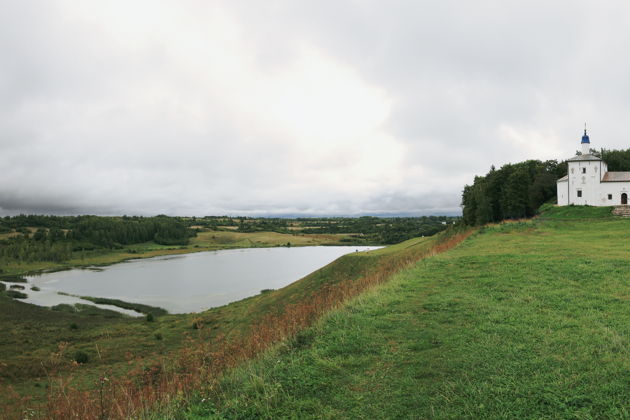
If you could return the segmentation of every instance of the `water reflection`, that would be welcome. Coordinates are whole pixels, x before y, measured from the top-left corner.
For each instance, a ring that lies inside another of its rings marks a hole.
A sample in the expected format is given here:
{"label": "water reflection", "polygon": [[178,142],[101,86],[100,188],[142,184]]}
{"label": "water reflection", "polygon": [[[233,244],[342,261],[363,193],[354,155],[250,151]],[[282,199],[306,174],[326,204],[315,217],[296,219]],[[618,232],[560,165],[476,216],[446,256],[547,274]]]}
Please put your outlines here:
{"label": "water reflection", "polygon": [[50,306],[60,303],[73,303],[74,296],[57,295],[58,291],[80,296],[92,296],[105,297],[162,307],[173,313],[197,312],[257,294],[264,289],[276,289],[286,286],[347,253],[375,249],[379,247],[295,247],[291,248],[262,248],[216,251],[134,260],[106,267],[101,270],[83,270],[77,269],[28,277],[29,283],[40,288],[40,292],[30,292],[24,301],[45,306]]}

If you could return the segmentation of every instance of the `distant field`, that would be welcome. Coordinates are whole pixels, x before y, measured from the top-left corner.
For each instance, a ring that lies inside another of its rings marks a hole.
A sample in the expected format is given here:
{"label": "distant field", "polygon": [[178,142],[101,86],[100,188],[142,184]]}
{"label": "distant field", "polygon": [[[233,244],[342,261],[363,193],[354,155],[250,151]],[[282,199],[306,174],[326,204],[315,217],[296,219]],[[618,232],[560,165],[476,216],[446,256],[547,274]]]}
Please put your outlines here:
{"label": "distant field", "polygon": [[[451,251],[424,260],[396,276],[394,280],[362,296],[258,360],[242,366],[221,381],[215,392],[201,393],[196,402],[182,413],[189,419],[222,418],[303,418],[566,419],[630,419],[630,242],[628,236],[630,221],[608,216],[610,209],[567,208],[554,211],[544,219],[488,226]],[[393,252],[394,246],[372,254]]]}
{"label": "distant field", "polygon": [[288,244],[292,246],[336,245],[342,244],[341,240],[350,236],[347,234],[288,234],[273,232],[255,232],[251,233],[222,231],[205,231],[198,233],[197,237],[191,239],[191,246],[197,245],[207,247],[228,246],[241,246],[245,247],[260,246],[284,246]]}

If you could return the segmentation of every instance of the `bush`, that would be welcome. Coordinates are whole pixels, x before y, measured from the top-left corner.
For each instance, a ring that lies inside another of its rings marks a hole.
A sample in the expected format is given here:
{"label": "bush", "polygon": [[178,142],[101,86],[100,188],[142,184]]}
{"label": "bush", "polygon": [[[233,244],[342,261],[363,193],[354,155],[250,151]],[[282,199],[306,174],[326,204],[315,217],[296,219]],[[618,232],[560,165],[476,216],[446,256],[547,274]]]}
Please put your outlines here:
{"label": "bush", "polygon": [[23,299],[28,297],[27,294],[14,290],[9,290],[4,293],[8,296],[17,299]]}
{"label": "bush", "polygon": [[163,339],[163,335],[160,333],[158,332],[154,334],[155,339],[159,341]]}
{"label": "bush", "polygon": [[78,330],[79,328],[78,324],[74,323],[71,323],[69,327],[72,330]]}
{"label": "bush", "polygon": [[38,291],[42,290],[40,288],[36,286],[32,286],[31,289],[33,291]]}
{"label": "bush", "polygon": [[150,314],[147,314],[146,319],[147,322],[153,322],[154,320],[154,315],[152,313],[148,313]]}
{"label": "bush", "polygon": [[0,292],[4,291],[5,289],[6,291],[6,286],[5,284],[0,282]]}
{"label": "bush", "polygon": [[89,361],[89,357],[87,353],[83,351],[79,350],[80,351],[75,352],[74,356],[74,360],[78,363],[80,364],[84,364],[88,362]]}

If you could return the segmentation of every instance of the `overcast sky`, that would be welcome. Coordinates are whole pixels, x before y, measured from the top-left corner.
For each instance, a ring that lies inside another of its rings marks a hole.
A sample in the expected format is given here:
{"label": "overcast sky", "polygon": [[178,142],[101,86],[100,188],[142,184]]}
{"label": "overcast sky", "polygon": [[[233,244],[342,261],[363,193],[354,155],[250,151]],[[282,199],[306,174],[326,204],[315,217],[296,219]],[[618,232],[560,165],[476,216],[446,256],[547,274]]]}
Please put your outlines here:
{"label": "overcast sky", "polygon": [[593,147],[627,148],[630,129],[630,3],[598,1],[378,1],[360,0],[307,1],[56,1],[0,0],[0,215],[24,213],[84,214],[261,215],[458,214],[462,187],[494,166],[530,159],[566,159],[578,149],[583,122],[587,121]]}

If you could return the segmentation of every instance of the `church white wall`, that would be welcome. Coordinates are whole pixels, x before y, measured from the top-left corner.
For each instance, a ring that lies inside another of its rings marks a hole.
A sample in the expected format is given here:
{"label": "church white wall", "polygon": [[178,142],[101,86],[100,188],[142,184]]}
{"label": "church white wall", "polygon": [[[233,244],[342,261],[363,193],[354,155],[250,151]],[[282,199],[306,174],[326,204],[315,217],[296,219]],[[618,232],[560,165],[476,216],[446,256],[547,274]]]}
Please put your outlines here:
{"label": "church white wall", "polygon": [[559,206],[563,206],[568,205],[568,183],[569,182],[566,181],[562,182],[557,182],[557,203]]}
{"label": "church white wall", "polygon": [[[621,194],[625,192],[630,200],[630,182],[604,182],[600,184],[600,191],[597,202],[591,205],[601,206],[620,205],[621,203]],[[608,199],[608,194],[612,195],[612,199]]]}
{"label": "church white wall", "polygon": [[568,166],[569,184],[568,200],[569,204],[584,205],[599,205],[595,203],[600,202],[600,195],[599,188],[601,177],[602,161],[577,161],[575,162],[569,162]]}
{"label": "church white wall", "polygon": [[[573,204],[577,205],[608,206],[621,204],[621,194],[626,193],[630,200],[630,182],[600,182],[607,170],[607,166],[604,162],[598,161],[579,162],[570,162],[568,166],[569,176],[568,182],[557,182],[557,189],[558,205],[566,205]],[[582,192],[581,197],[578,197],[578,190]]]}

